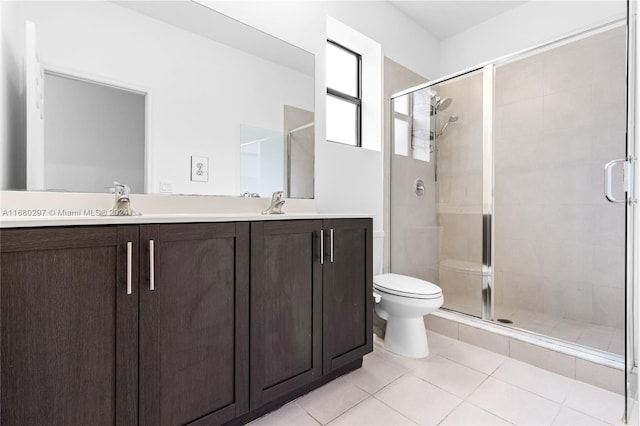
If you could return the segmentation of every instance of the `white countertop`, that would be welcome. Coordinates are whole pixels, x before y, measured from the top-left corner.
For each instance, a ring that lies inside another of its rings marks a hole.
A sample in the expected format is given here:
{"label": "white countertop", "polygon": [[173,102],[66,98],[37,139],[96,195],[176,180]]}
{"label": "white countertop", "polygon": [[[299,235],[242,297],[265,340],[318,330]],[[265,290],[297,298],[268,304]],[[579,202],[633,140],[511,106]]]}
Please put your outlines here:
{"label": "white countertop", "polygon": [[275,215],[264,215],[260,213],[269,207],[271,198],[214,197],[204,196],[171,196],[150,194],[146,195],[140,194],[131,195],[131,207],[143,214],[139,216],[107,216],[101,215],[113,208],[114,198],[112,194],[91,194],[24,191],[0,191],[0,228],[100,225],[165,223],[220,222],[311,219],[374,218],[369,212],[340,213],[317,213],[314,199],[287,199],[283,208],[285,214]]}
{"label": "white countertop", "polygon": [[111,225],[165,223],[225,222],[252,221],[289,220],[312,219],[372,218],[372,215],[354,214],[306,213],[289,213],[274,215],[267,215],[248,213],[202,214],[149,214],[137,216],[93,216],[72,215],[77,211],[69,211],[69,216],[49,216],[45,215],[36,217],[13,216],[0,218],[0,228],[48,227],[53,226]]}

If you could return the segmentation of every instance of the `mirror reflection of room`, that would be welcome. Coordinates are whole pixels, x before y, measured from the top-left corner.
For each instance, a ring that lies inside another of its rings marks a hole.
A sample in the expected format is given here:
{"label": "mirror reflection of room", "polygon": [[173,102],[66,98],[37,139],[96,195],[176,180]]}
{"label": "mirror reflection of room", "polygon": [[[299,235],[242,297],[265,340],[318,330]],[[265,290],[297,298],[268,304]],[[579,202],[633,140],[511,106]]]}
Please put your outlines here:
{"label": "mirror reflection of room", "polygon": [[104,192],[115,177],[128,184],[134,193],[144,193],[145,94],[102,84],[51,73],[45,73],[47,115],[44,121],[44,189],[80,192]]}
{"label": "mirror reflection of room", "polygon": [[[107,192],[115,180],[128,183],[134,193],[163,193],[238,196],[246,190],[267,198],[275,190],[285,190],[288,197],[313,198],[313,129],[304,138],[310,145],[300,152],[300,132],[288,139],[288,131],[313,122],[314,98],[314,55],[194,2],[64,2],[13,2],[14,16],[12,40],[36,78],[27,78],[27,95],[33,94],[34,102],[27,102],[27,131],[23,138],[13,142],[26,152],[26,170],[19,171],[21,183],[17,189],[81,192]],[[266,129],[279,133],[278,167],[262,168],[264,183],[249,189],[242,185],[255,171],[242,166],[241,139],[244,126]],[[204,179],[191,179],[192,157],[205,159]],[[308,116],[292,125],[285,112],[290,108],[304,111]],[[292,140],[293,152],[286,149]]]}

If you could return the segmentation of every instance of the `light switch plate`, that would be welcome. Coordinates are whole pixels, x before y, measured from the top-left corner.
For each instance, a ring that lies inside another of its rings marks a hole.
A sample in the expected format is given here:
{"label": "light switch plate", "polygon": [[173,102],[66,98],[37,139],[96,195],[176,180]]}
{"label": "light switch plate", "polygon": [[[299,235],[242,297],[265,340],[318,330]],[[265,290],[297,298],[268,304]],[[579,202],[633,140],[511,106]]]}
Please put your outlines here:
{"label": "light switch plate", "polygon": [[195,156],[191,156],[191,181],[200,182],[208,182],[209,168],[208,164],[210,159],[207,157]]}

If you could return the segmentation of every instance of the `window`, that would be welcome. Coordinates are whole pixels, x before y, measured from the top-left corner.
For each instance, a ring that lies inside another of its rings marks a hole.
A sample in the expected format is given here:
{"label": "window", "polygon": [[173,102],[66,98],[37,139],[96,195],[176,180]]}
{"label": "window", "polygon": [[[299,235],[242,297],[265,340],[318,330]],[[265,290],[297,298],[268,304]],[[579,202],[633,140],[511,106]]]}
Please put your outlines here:
{"label": "window", "polygon": [[432,122],[435,118],[431,111],[432,106],[431,101],[432,97],[430,92],[426,88],[422,90],[403,95],[392,99],[392,103],[391,108],[393,120],[392,125],[392,135],[394,155],[409,156],[417,160],[426,161],[430,161],[432,145],[434,137],[432,130]]}
{"label": "window", "polygon": [[392,99],[393,128],[393,138],[394,152],[396,155],[409,156],[409,147],[411,144],[411,123],[412,119],[411,112],[412,107],[411,102],[412,98],[409,94]]}
{"label": "window", "polygon": [[326,104],[327,140],[355,146],[361,146],[362,98],[362,59],[361,55],[331,40],[327,40],[326,70],[327,80],[327,99]]}

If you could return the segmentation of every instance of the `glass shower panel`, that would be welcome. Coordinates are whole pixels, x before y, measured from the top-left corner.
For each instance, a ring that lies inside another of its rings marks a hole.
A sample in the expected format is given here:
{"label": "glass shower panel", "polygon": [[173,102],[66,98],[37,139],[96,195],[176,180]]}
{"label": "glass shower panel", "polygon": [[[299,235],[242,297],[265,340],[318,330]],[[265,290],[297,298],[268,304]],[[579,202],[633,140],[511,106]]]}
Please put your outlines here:
{"label": "glass shower panel", "polygon": [[434,153],[437,206],[437,220],[439,228],[439,247],[438,282],[444,293],[444,308],[480,317],[482,313],[482,255],[483,233],[482,223],[483,181],[483,80],[482,69],[455,78],[439,84],[432,100],[433,120]]}
{"label": "glass shower panel", "polygon": [[625,269],[625,206],[608,203],[604,196],[603,166],[611,160],[625,157],[626,137],[626,73],[625,28],[620,26],[497,66],[495,73],[495,224],[494,299],[495,319],[516,327],[620,355],[624,355]]}

